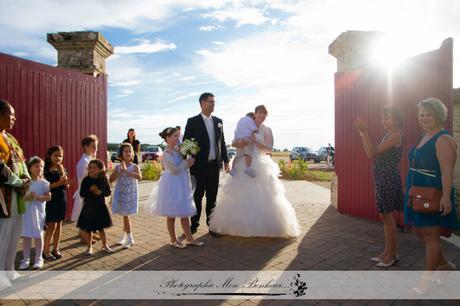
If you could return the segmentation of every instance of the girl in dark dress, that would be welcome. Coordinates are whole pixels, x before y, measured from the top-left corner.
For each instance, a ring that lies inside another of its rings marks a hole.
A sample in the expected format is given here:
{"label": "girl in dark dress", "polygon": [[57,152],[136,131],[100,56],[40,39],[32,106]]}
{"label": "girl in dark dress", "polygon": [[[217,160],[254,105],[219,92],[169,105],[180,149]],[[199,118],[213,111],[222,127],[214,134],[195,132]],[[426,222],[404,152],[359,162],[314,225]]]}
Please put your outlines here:
{"label": "girl in dark dress", "polygon": [[404,197],[403,194],[399,166],[403,149],[402,146],[403,141],[400,129],[403,123],[403,114],[399,109],[394,106],[387,106],[382,111],[382,124],[387,133],[379,143],[375,146],[370,140],[366,123],[360,119],[356,119],[356,126],[359,132],[366,153],[369,158],[373,160],[374,184],[377,207],[384,227],[385,245],[384,251],[380,255],[370,258],[371,261],[376,262],[378,267],[385,268],[391,267],[398,259],[396,252],[397,236],[397,230],[395,221],[393,215],[393,211],[402,211]]}
{"label": "girl in dark dress", "polygon": [[[70,186],[71,181],[67,178],[67,172],[62,163],[63,159],[63,148],[60,146],[52,146],[47,150],[44,173],[45,178],[50,184],[50,190],[52,195],[51,200],[46,203],[46,225],[47,227],[44,242],[44,252],[43,256],[45,260],[52,260],[62,258],[63,256],[59,250],[59,246],[63,221],[66,213],[67,199],[66,189]],[[50,254],[50,244],[53,237],[53,250]]]}
{"label": "girl in dark dress", "polygon": [[105,197],[109,196],[111,192],[107,177],[106,176],[104,164],[100,160],[96,159],[89,162],[88,169],[88,175],[83,179],[80,190],[80,195],[83,199],[83,206],[76,226],[81,230],[87,233],[88,248],[85,254],[88,255],[92,255],[92,232],[99,231],[100,236],[103,244],[102,250],[108,253],[110,253],[114,251],[108,246],[104,229],[112,226],[112,221],[107,207],[105,203]]}
{"label": "girl in dark dress", "polygon": [[128,131],[127,135],[127,139],[124,140],[123,143],[129,143],[132,145],[134,152],[133,164],[138,164],[138,156],[140,152],[140,148],[141,146],[140,141],[136,139],[136,134],[134,129],[132,128],[131,127]]}

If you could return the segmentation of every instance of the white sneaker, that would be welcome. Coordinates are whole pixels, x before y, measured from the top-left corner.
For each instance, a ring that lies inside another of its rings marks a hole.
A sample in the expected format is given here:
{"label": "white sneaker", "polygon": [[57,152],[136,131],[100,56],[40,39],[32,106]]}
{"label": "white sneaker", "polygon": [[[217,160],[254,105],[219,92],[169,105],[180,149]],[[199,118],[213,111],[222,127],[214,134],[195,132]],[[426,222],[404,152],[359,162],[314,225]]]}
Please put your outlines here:
{"label": "white sneaker", "polygon": [[19,270],[25,270],[29,269],[30,261],[30,259],[24,259],[22,260],[21,261],[21,262],[19,266]]}
{"label": "white sneaker", "polygon": [[125,232],[124,231],[123,236],[117,243],[117,245],[124,245],[126,243],[127,237],[127,233]]}
{"label": "white sneaker", "polygon": [[33,267],[33,269],[37,270],[42,268],[44,264],[44,262],[43,258],[39,258],[35,260]]}
{"label": "white sneaker", "polygon": [[134,238],[133,240],[132,236],[128,236],[128,237],[123,245],[124,250],[125,249],[128,249],[133,246],[134,246]]}

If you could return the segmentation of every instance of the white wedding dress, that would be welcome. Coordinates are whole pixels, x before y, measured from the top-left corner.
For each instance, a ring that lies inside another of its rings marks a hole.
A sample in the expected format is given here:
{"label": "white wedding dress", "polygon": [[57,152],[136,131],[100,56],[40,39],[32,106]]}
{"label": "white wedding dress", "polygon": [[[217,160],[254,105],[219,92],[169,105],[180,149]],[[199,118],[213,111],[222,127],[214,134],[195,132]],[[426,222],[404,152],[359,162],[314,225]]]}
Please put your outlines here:
{"label": "white wedding dress", "polygon": [[[210,217],[209,229],[214,232],[236,236],[251,237],[294,237],[300,235],[300,228],[294,208],[285,195],[285,189],[278,177],[280,171],[278,165],[272,161],[271,157],[255,148],[252,161],[252,166],[257,176],[253,178],[244,173],[245,167],[244,157],[234,160],[235,173],[233,177],[228,176],[224,181],[220,190],[215,208]],[[271,149],[273,145],[273,138],[271,129],[265,126],[261,126],[256,140]]]}

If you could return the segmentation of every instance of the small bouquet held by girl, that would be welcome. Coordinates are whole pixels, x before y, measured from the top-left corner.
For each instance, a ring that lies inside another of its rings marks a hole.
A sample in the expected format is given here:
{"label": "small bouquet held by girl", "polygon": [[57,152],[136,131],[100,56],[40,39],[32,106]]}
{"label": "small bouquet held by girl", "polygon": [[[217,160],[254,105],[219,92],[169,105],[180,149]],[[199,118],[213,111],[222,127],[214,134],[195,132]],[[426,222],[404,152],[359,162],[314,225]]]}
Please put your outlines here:
{"label": "small bouquet held by girl", "polygon": [[180,150],[181,154],[185,156],[196,155],[200,150],[197,141],[192,138],[193,139],[188,139],[184,140],[182,144],[180,146]]}

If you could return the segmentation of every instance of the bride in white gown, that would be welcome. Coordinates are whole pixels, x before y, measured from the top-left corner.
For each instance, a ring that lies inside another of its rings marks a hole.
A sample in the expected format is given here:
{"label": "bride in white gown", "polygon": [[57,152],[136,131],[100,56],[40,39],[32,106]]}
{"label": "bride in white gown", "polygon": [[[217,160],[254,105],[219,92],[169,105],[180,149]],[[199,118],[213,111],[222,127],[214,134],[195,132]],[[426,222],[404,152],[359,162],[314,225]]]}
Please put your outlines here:
{"label": "bride in white gown", "polygon": [[[235,159],[233,167],[237,167],[233,176],[226,179],[219,194],[216,207],[210,217],[209,230],[219,233],[247,237],[294,237],[300,235],[300,227],[293,206],[287,199],[285,195],[285,189],[278,177],[280,171],[278,165],[273,162],[269,154],[273,147],[273,136],[270,128],[262,124],[267,115],[267,109],[262,105],[255,108],[255,121],[260,130],[256,135],[256,142],[252,162],[252,166],[257,176],[253,178],[244,173],[245,165],[244,158]],[[237,142],[232,145],[239,147],[243,146],[244,142]]]}

